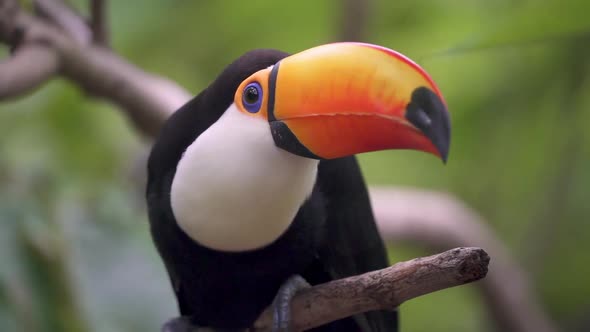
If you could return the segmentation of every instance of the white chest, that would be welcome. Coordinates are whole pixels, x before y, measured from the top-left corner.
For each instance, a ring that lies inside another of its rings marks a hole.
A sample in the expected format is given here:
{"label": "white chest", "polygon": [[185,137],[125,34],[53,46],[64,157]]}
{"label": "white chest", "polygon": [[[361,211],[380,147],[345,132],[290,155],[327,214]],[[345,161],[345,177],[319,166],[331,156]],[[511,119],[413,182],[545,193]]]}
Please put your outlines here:
{"label": "white chest", "polygon": [[241,114],[232,105],[218,121],[200,136],[188,147],[177,167],[171,190],[171,206],[178,224],[183,231],[198,243],[212,249],[227,251],[244,251],[259,248],[272,243],[288,228],[300,207],[312,191],[316,178],[318,161],[294,155],[276,147],[267,122]]}

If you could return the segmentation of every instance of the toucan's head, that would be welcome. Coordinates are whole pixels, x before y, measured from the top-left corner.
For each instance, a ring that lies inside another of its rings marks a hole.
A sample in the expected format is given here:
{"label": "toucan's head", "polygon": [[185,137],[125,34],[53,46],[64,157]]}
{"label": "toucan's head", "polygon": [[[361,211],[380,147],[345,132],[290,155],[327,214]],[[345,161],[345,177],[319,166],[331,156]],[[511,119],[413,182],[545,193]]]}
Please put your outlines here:
{"label": "toucan's head", "polygon": [[163,129],[150,157],[150,179],[168,179],[170,172],[175,173],[170,188],[170,203],[178,225],[194,240],[208,247],[219,250],[240,251],[259,248],[272,242],[286,230],[301,206],[311,194],[317,179],[318,159],[332,159],[372,151],[388,149],[412,149],[430,152],[446,160],[449,148],[450,128],[448,113],[439,90],[423,70],[404,56],[383,47],[358,43],[336,43],[317,47],[292,55],[272,50],[256,50],[247,53],[228,66],[209,87],[175,113]]}
{"label": "toucan's head", "polygon": [[369,44],[347,42],[323,45],[284,58],[273,65],[255,72],[241,82],[235,93],[233,102],[241,113],[255,120],[267,121],[276,146],[295,154],[316,159],[331,159],[371,151],[390,149],[413,149],[432,153],[447,161],[450,139],[450,125],[449,116],[441,93],[428,74],[408,58],[392,50]]}

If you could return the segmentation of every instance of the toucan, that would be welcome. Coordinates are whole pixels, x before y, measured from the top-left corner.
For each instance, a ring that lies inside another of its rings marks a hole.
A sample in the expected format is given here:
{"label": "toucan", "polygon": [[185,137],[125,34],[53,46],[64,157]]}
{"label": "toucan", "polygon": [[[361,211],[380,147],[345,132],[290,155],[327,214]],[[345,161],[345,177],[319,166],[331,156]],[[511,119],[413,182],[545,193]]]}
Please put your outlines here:
{"label": "toucan", "polygon": [[[148,160],[147,204],[152,238],[168,272],[181,314],[163,325],[164,331],[188,331],[195,327],[208,327],[221,331],[239,331],[249,328],[265,308],[274,305],[274,331],[289,331],[289,299],[302,288],[386,267],[388,263],[385,247],[374,221],[367,188],[355,156],[364,152],[392,149],[413,149],[431,153],[446,161],[450,142],[450,122],[446,104],[439,89],[428,74],[409,58],[385,47],[358,42],[342,42],[322,45],[291,55],[277,50],[259,49],[247,52],[225,68],[209,86],[171,115],[159,133]],[[346,318],[318,327],[315,331],[359,332],[397,331],[398,321],[396,307],[388,311],[374,311]]]}

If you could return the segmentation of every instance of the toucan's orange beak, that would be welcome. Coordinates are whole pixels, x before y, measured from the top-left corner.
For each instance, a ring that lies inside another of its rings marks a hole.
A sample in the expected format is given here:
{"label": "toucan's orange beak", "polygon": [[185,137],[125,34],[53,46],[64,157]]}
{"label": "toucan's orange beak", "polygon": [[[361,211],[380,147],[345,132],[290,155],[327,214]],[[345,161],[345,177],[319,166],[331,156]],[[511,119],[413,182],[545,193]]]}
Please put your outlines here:
{"label": "toucan's orange beak", "polygon": [[316,47],[288,57],[282,60],[270,70],[268,84],[268,117],[275,142],[280,147],[293,153],[312,158],[331,159],[365,152],[388,149],[413,149],[433,153],[445,161],[448,155],[450,139],[450,121],[441,93],[432,80],[419,66],[401,54],[379,46],[359,43],[336,43]]}

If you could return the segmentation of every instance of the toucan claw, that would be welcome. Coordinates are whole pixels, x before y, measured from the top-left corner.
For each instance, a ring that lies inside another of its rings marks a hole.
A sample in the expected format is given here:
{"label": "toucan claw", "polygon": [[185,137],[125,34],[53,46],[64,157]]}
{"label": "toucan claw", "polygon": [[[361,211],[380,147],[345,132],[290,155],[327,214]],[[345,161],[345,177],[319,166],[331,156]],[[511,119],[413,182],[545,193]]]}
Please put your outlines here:
{"label": "toucan claw", "polygon": [[292,332],[291,309],[291,300],[296,294],[302,290],[310,287],[309,283],[299,275],[293,275],[282,284],[278,291],[272,304],[273,310],[273,322],[271,332]]}

